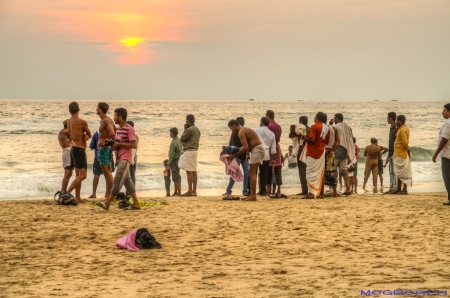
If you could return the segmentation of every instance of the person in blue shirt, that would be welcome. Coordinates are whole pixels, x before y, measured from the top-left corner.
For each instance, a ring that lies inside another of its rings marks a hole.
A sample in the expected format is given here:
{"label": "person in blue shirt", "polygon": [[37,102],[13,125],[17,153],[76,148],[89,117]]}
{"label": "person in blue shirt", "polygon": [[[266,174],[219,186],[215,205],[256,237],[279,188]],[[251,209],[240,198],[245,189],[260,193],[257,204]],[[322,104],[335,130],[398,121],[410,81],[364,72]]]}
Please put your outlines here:
{"label": "person in blue shirt", "polygon": [[99,177],[103,174],[103,172],[98,160],[98,131],[96,131],[93,135],[89,146],[91,150],[94,150],[94,155],[93,172],[94,176],[93,183],[93,190],[92,195],[88,197],[90,198],[96,198],[96,192],[99,181]]}

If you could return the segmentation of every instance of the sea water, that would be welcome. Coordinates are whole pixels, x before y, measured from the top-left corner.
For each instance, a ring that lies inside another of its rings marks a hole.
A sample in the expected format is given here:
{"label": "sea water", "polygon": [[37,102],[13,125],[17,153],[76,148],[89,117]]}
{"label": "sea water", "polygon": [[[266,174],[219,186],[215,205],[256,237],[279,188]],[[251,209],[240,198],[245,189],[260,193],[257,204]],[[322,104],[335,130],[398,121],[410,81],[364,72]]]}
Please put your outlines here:
{"label": "sea water", "polygon": [[[228,144],[231,132],[227,126],[229,120],[241,116],[245,118],[245,126],[252,128],[258,127],[261,119],[269,108],[275,112],[275,119],[281,126],[283,130],[280,143],[283,155],[292,143],[288,136],[290,125],[297,124],[300,116],[308,116],[310,126],[317,112],[322,111],[331,119],[335,113],[343,113],[345,122],[351,127],[359,145],[362,150],[358,170],[360,184],[362,183],[364,168],[363,148],[370,144],[370,137],[377,137],[379,144],[388,148],[389,126],[387,122],[387,113],[393,111],[406,116],[406,123],[410,130],[410,144],[413,155],[413,186],[410,191],[417,190],[428,182],[441,182],[442,178],[439,161],[435,164],[431,160],[437,145],[438,132],[444,120],[441,113],[445,102],[370,101],[322,101],[196,101],[135,101],[129,100],[111,101],[108,114],[111,118],[115,109],[121,107],[128,109],[128,120],[135,122],[135,130],[139,138],[137,170],[137,190],[152,194],[161,194],[164,187],[163,162],[167,157],[170,142],[169,129],[177,126],[181,135],[187,114],[194,114],[196,118],[196,125],[201,131],[200,147],[198,154],[198,185],[200,194],[208,189],[223,189],[218,195],[225,191],[229,179],[224,172],[224,166],[219,160],[221,147]],[[0,105],[0,199],[7,199],[31,197],[51,197],[61,186],[63,171],[58,133],[63,127],[63,121],[71,116],[67,108],[71,100],[1,100]],[[92,133],[99,129],[99,118],[96,114],[97,100],[80,100],[80,117],[86,120]],[[283,188],[299,188],[298,170],[287,169],[287,163],[283,170]],[[92,172],[93,152],[87,148],[88,168],[88,177],[82,184],[82,194],[90,194],[92,190]],[[101,177],[97,196],[104,192],[105,186],[104,179]],[[385,167],[384,182],[385,186],[389,184],[389,173]],[[184,172],[182,170],[182,189],[187,188]],[[242,187],[238,182],[235,186],[235,193],[240,194]]]}

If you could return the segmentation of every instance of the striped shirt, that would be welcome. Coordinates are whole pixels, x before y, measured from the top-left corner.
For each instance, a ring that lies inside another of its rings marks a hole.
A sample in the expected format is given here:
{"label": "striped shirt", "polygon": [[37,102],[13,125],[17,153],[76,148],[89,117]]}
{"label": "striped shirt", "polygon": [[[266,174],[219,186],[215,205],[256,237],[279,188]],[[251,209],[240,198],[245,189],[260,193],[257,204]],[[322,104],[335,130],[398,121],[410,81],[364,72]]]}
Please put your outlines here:
{"label": "striped shirt", "polygon": [[[136,140],[135,132],[133,128],[128,123],[127,125],[123,127],[119,127],[116,132],[116,138],[119,142],[124,143],[128,143]],[[125,148],[119,147],[116,151],[116,162],[119,162],[123,160],[126,160],[130,162],[131,165],[132,161],[132,148]]]}

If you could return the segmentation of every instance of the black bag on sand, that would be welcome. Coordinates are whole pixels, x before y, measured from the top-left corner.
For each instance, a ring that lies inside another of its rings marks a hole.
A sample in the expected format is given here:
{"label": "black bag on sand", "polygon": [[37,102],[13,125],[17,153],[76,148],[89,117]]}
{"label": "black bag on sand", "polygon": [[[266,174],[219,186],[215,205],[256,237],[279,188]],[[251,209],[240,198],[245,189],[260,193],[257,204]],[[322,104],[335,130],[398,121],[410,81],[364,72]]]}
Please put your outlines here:
{"label": "black bag on sand", "polygon": [[[65,191],[59,191],[55,193],[54,198],[58,205],[63,205],[67,206],[70,205],[77,206],[78,204],[78,202],[75,197],[71,194]],[[58,199],[57,197],[58,194]]]}
{"label": "black bag on sand", "polygon": [[121,192],[116,195],[116,200],[119,200],[118,208],[123,209],[128,207],[129,205],[130,207],[129,198],[125,193]]}
{"label": "black bag on sand", "polygon": [[137,230],[136,235],[135,243],[139,245],[141,249],[151,249],[155,248],[156,249],[160,249],[161,245],[157,242],[154,236],[150,234],[150,232],[145,228],[141,228]]}

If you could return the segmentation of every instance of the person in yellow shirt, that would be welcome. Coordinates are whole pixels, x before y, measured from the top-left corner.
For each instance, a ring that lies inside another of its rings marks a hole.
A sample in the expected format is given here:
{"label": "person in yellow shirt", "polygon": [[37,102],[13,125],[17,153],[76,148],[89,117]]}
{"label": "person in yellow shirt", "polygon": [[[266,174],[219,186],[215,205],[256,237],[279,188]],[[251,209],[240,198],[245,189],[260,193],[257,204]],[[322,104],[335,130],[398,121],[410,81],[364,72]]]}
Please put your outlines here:
{"label": "person in yellow shirt", "polygon": [[397,184],[398,188],[395,194],[401,194],[405,195],[408,194],[407,189],[407,185],[412,186],[412,179],[411,156],[409,146],[410,130],[405,124],[407,118],[403,115],[398,115],[396,123],[397,127],[396,138],[394,144],[394,152],[393,156],[394,166],[394,170],[397,177]]}

